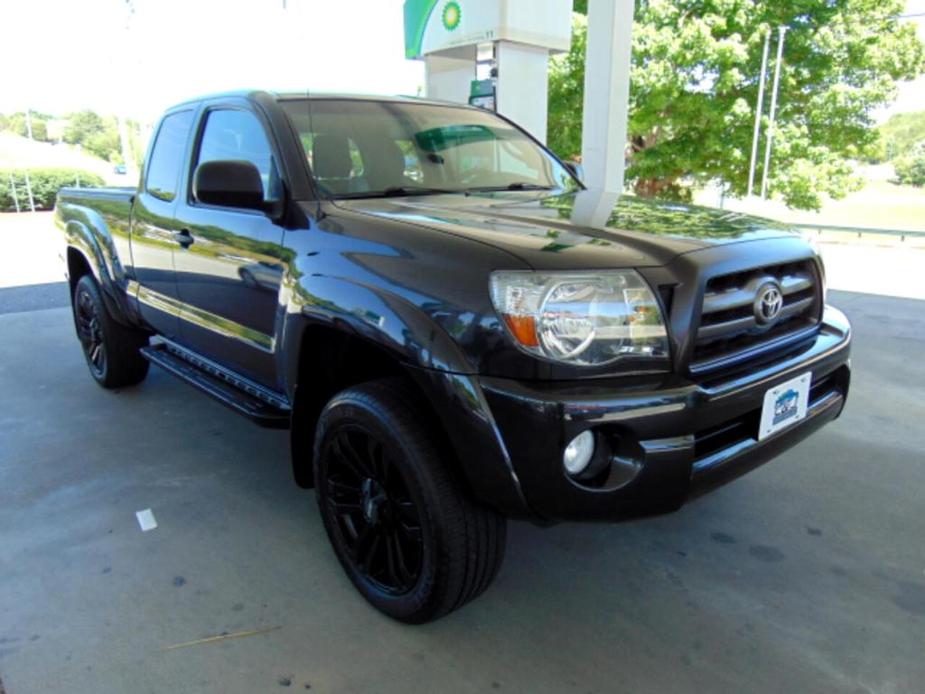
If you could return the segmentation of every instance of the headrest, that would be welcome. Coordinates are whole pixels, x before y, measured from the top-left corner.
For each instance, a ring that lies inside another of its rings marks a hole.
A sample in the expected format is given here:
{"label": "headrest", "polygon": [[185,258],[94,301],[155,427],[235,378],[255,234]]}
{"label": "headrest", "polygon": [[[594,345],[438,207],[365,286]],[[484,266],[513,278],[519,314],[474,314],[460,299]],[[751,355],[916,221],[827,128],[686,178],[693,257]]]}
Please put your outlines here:
{"label": "headrest", "polygon": [[339,135],[317,135],[314,139],[312,147],[312,161],[314,173],[318,178],[348,178],[354,165],[350,156],[350,145],[347,137]]}

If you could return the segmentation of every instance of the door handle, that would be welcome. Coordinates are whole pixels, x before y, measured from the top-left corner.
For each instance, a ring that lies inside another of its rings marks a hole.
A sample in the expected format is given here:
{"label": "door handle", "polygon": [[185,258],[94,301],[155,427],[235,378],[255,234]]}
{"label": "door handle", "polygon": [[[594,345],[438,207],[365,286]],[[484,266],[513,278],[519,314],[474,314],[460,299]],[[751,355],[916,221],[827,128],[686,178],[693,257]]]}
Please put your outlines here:
{"label": "door handle", "polygon": [[188,229],[182,229],[173,233],[173,238],[179,245],[185,249],[194,243],[194,239],[191,233]]}

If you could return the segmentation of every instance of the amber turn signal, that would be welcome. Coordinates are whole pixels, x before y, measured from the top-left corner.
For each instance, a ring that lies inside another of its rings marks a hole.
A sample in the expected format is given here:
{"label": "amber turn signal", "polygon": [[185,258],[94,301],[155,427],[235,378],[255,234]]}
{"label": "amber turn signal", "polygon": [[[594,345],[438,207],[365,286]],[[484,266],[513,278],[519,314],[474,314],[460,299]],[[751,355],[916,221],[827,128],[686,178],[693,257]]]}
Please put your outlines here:
{"label": "amber turn signal", "polygon": [[502,316],[511,333],[520,344],[527,347],[537,347],[539,342],[536,330],[536,322],[534,316],[517,316],[506,314]]}

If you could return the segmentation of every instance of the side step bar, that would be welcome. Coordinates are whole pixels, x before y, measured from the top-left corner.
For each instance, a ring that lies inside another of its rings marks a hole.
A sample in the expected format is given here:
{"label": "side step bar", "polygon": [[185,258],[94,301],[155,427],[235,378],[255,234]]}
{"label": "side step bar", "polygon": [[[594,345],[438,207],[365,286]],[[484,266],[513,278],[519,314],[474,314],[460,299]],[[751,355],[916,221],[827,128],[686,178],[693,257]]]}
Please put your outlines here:
{"label": "side step bar", "polygon": [[193,352],[162,338],[140,350],[143,356],[152,363],[162,368],[263,427],[284,429],[289,427],[291,410],[287,402],[277,394]]}

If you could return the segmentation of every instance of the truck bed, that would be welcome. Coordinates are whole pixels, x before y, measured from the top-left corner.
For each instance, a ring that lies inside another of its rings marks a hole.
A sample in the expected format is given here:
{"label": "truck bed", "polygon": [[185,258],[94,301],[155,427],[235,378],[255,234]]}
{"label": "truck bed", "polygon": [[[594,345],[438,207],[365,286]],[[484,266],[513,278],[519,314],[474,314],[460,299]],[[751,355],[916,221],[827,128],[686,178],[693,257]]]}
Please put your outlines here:
{"label": "truck bed", "polygon": [[112,187],[84,188],[68,187],[60,189],[58,193],[58,197],[60,201],[79,204],[83,201],[92,200],[103,200],[125,202],[131,202],[136,190],[136,186],[126,186],[122,187]]}

